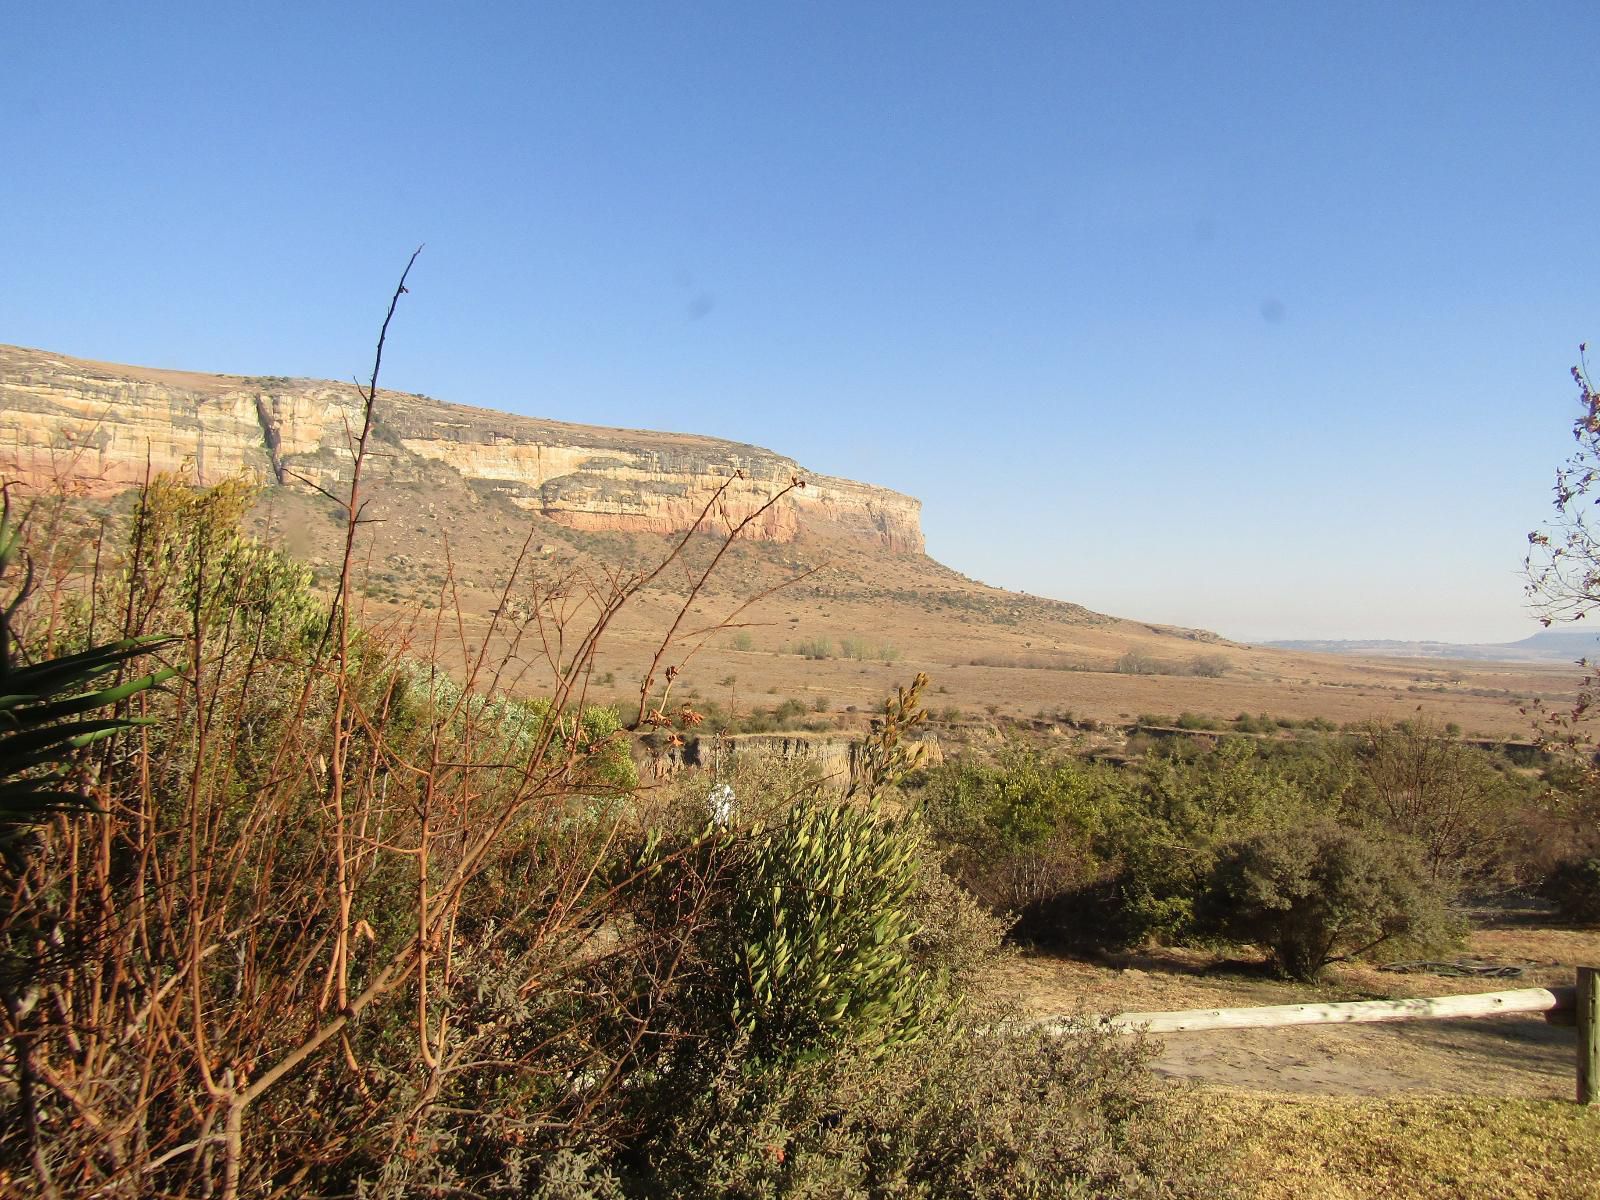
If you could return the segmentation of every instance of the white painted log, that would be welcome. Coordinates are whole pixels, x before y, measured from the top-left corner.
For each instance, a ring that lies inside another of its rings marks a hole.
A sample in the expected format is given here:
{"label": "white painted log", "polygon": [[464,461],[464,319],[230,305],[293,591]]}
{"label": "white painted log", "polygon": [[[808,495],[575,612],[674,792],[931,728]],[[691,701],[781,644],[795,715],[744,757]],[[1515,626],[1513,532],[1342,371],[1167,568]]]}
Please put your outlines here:
{"label": "white painted log", "polygon": [[[1401,1000],[1267,1006],[1167,1012],[1126,1013],[1097,1019],[1100,1024],[1161,1034],[1224,1029],[1284,1027],[1302,1025],[1362,1023],[1414,1020],[1437,1020],[1500,1015],[1508,1013],[1538,1013],[1575,1007],[1577,990],[1571,986],[1550,989],[1534,988],[1496,992]],[[1071,1033],[1072,1023],[1059,1019],[1044,1019],[1038,1026],[1055,1033]]]}

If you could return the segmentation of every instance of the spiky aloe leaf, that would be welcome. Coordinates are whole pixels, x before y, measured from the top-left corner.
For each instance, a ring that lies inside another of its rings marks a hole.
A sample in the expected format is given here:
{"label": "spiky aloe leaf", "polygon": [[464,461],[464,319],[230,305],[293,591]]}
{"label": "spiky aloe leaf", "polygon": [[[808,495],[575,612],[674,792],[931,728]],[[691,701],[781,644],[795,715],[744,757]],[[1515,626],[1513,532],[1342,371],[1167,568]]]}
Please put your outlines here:
{"label": "spiky aloe leaf", "polygon": [[92,800],[67,785],[72,761],[83,748],[117,733],[149,723],[147,719],[122,716],[88,717],[175,677],[177,669],[170,666],[105,688],[92,689],[92,683],[137,656],[171,643],[174,638],[142,637],[111,643],[0,672],[0,815],[0,852],[14,859],[17,846],[25,830],[63,812],[93,810]]}

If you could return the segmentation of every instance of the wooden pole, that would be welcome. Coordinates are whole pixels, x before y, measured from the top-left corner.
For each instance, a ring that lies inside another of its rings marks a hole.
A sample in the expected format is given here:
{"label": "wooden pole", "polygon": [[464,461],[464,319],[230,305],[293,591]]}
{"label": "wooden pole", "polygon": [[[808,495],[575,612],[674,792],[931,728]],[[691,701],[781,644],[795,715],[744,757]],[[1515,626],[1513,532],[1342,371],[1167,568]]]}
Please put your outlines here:
{"label": "wooden pole", "polygon": [[1577,1101],[1583,1105],[1595,1105],[1600,1102],[1600,967],[1580,966],[1577,971],[1577,1018],[1578,1034]]}
{"label": "wooden pole", "polygon": [[[1450,1019],[1520,1013],[1537,1013],[1573,1007],[1576,989],[1560,987],[1551,989],[1533,988],[1499,992],[1401,1000],[1289,1005],[1168,1012],[1129,1013],[1098,1019],[1105,1025],[1157,1033],[1173,1033],[1236,1028],[1266,1028],[1304,1025]],[[1050,1032],[1065,1033],[1076,1027],[1070,1021],[1047,1019],[1036,1023]],[[1600,1065],[1593,1076],[1600,1085]]]}

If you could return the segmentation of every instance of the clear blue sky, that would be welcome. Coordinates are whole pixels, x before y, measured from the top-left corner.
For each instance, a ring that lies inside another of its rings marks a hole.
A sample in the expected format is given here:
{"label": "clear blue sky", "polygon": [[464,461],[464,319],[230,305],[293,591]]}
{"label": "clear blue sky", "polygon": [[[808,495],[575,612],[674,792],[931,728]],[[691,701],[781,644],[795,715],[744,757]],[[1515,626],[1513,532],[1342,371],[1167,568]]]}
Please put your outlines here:
{"label": "clear blue sky", "polygon": [[1574,406],[1566,372],[1580,339],[1600,340],[1598,4],[1560,4],[288,4],[52,3],[12,5],[0,42],[0,340],[118,361],[216,371],[346,378],[364,369],[388,291],[413,246],[427,242],[385,360],[388,385],[454,400],[577,421],[702,432],[774,447],[813,469],[884,484],[922,497],[930,553],[987,582],[1241,637],[1376,636],[1503,640],[1531,633],[1518,574],[1525,533],[1543,519]]}

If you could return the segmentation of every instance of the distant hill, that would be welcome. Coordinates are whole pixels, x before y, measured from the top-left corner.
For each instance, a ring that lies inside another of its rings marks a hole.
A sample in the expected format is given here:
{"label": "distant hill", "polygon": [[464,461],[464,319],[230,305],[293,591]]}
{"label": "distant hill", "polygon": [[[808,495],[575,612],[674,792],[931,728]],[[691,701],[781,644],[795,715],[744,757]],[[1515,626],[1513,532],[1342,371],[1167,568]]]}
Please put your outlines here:
{"label": "distant hill", "polygon": [[1588,627],[1580,625],[1546,629],[1515,642],[1490,644],[1465,644],[1430,641],[1379,640],[1283,640],[1260,643],[1276,649],[1345,655],[1515,662],[1574,662],[1586,658],[1600,658],[1600,626]]}

